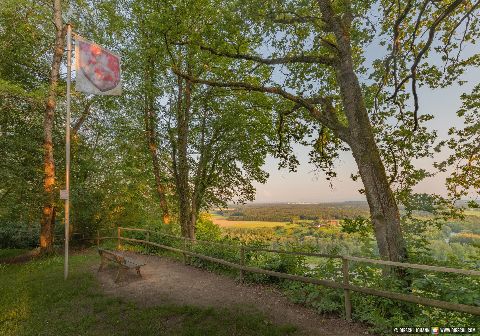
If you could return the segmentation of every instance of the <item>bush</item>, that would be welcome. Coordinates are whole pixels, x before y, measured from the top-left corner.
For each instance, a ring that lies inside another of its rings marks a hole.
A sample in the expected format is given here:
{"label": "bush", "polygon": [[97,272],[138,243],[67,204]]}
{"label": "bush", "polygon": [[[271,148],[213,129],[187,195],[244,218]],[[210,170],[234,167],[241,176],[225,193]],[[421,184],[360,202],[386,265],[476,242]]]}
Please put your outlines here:
{"label": "bush", "polygon": [[25,226],[6,226],[1,228],[0,229],[0,248],[33,248],[38,246],[39,238],[39,228],[29,228]]}
{"label": "bush", "polygon": [[222,235],[221,228],[217,225],[213,223],[211,214],[206,213],[201,213],[196,225],[196,238],[200,240],[215,241],[220,239]]}

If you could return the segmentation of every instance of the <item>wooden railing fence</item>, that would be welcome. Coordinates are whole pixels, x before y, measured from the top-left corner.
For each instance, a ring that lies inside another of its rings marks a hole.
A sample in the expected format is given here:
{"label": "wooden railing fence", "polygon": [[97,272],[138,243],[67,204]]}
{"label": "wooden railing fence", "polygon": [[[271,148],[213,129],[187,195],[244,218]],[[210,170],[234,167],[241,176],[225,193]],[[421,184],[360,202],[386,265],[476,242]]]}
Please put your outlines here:
{"label": "wooden railing fence", "polygon": [[[351,312],[352,308],[350,296],[351,291],[396,300],[407,302],[476,315],[480,315],[480,307],[428,298],[415,295],[394,292],[359,286],[350,283],[350,262],[357,262],[438,272],[462,274],[469,276],[480,276],[480,271],[418,264],[395,262],[350,256],[279,250],[246,246],[242,245],[238,246],[209,241],[195,240],[179,236],[167,234],[145,229],[117,227],[117,236],[101,237],[97,233],[97,245],[103,239],[117,239],[117,249],[121,248],[122,241],[145,244],[182,254],[186,263],[187,256],[194,257],[233,268],[239,270],[239,277],[243,281],[245,272],[257,273],[295,281],[344,290],[345,315],[347,320],[351,320]],[[256,251],[274,253],[328,258],[342,259],[342,283],[309,277],[278,272],[245,265],[245,251]],[[236,263],[190,251],[187,246],[189,241],[193,243],[203,243],[230,248],[238,248],[240,253],[240,263]],[[150,241],[150,234],[162,235],[183,241],[183,248],[169,246]],[[122,237],[122,231],[136,231],[145,233],[146,240],[126,237]]]}

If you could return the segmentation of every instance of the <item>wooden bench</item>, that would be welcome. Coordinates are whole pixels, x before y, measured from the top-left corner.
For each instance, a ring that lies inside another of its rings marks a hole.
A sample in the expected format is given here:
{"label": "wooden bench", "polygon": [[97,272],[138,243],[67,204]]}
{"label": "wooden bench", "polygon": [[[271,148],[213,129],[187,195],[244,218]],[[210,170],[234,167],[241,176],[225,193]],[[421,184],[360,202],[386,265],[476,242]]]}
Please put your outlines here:
{"label": "wooden bench", "polygon": [[101,263],[99,267],[98,271],[102,270],[105,264],[109,262],[109,261],[117,263],[120,266],[115,279],[115,282],[118,282],[120,274],[123,270],[132,269],[136,269],[137,274],[141,277],[140,267],[145,265],[145,264],[125,256],[120,252],[98,248],[98,252],[101,258]]}

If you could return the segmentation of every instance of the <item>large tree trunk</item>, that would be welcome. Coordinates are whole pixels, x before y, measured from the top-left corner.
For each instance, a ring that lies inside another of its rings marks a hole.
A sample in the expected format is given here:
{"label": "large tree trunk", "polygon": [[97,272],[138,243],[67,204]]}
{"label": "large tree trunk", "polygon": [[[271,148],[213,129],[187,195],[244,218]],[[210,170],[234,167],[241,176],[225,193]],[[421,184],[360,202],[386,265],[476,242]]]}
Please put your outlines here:
{"label": "large tree trunk", "polygon": [[170,224],[170,217],[166,194],[166,188],[164,183],[162,180],[162,174],[158,157],[158,150],[156,129],[157,127],[156,114],[154,106],[154,100],[155,98],[152,92],[154,78],[153,70],[155,66],[153,60],[149,61],[149,66],[146,72],[146,76],[147,86],[145,94],[145,126],[147,141],[147,145],[151,155],[153,172],[154,176],[156,189],[159,199],[160,207],[162,211],[162,219],[164,224]]}
{"label": "large tree trunk", "polygon": [[392,191],[389,184],[379,150],[376,144],[372,127],[365,104],[362,90],[356,74],[352,56],[352,52],[349,31],[349,22],[336,15],[329,0],[318,0],[324,19],[333,31],[337,41],[339,61],[336,67],[336,79],[340,88],[343,107],[348,123],[348,133],[341,138],[349,144],[358,167],[364,186],[369,206],[376,239],[380,254],[383,259],[394,261],[404,261],[407,257],[406,249],[401,228],[399,211]]}
{"label": "large tree trunk", "polygon": [[50,76],[49,88],[44,117],[44,140],[43,144],[44,152],[44,187],[45,199],[42,214],[40,236],[40,247],[43,252],[51,250],[53,246],[54,235],[55,213],[55,168],[53,150],[53,141],[52,137],[53,131],[54,113],[56,106],[56,92],[58,84],[60,66],[64,52],[65,36],[61,14],[61,0],[53,0],[54,14],[54,21],[56,32],[54,52]]}
{"label": "large tree trunk", "polygon": [[170,224],[171,220],[169,212],[168,205],[166,197],[166,189],[162,180],[160,167],[159,162],[157,155],[157,149],[155,141],[150,140],[148,144],[149,149],[151,153],[152,160],[153,172],[155,180],[156,190],[159,197],[159,203],[162,210],[162,219],[164,224]]}
{"label": "large tree trunk", "polygon": [[182,234],[185,237],[195,239],[195,224],[192,225],[191,195],[189,183],[189,175],[190,169],[188,161],[188,141],[191,101],[191,91],[192,85],[190,81],[186,80],[185,93],[183,93],[183,80],[179,77],[179,91],[177,113],[177,160],[178,164],[176,172],[176,182],[178,198],[179,216]]}
{"label": "large tree trunk", "polygon": [[364,102],[361,88],[350,62],[346,62],[340,66],[337,73],[348,123],[349,133],[347,140],[357,164],[364,187],[368,202],[376,239],[380,254],[383,259],[394,261],[404,261],[407,257],[405,244],[401,228],[399,210],[389,183],[379,151],[375,141],[373,131]]}
{"label": "large tree trunk", "polygon": [[406,249],[401,228],[399,210],[389,183],[374,136],[372,127],[365,107],[360,85],[354,72],[348,70],[349,64],[340,67],[337,73],[348,122],[349,133],[346,140],[351,149],[361,176],[368,202],[376,239],[380,254],[383,259],[394,261],[403,261],[407,258]]}
{"label": "large tree trunk", "polygon": [[372,141],[373,135],[364,134],[366,136],[355,140],[351,143],[352,152],[357,164],[363,183],[369,207],[375,235],[380,254],[383,259],[394,261],[404,261],[407,257],[405,245],[401,228],[399,210],[385,172],[376,144]]}

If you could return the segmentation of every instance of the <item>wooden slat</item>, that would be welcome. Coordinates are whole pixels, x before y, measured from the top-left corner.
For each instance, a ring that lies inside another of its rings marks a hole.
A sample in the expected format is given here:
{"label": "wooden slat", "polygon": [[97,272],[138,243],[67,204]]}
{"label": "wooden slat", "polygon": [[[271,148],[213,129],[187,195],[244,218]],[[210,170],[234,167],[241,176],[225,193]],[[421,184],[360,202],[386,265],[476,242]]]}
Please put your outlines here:
{"label": "wooden slat", "polygon": [[245,246],[245,250],[258,251],[286,254],[294,255],[307,256],[319,257],[326,258],[336,258],[340,259],[343,257],[339,255],[334,255],[318,253],[303,252],[293,251],[288,251],[271,249],[257,248]]}
{"label": "wooden slat", "polygon": [[152,245],[158,247],[175,252],[182,253],[195,257],[227,266],[234,268],[239,269],[250,272],[273,276],[281,278],[303,282],[308,283],[316,284],[334,288],[343,289],[344,287],[343,285],[329,280],[324,280],[302,276],[294,275],[272,271],[262,269],[248,266],[243,266],[235,263],[212,257],[168,246],[142,240],[131,238],[126,238],[122,237],[123,240],[130,241]]}
{"label": "wooden slat", "polygon": [[145,264],[138,263],[134,262],[127,261],[123,264],[126,266],[130,268],[134,268],[144,266]]}
{"label": "wooden slat", "polygon": [[122,253],[117,252],[115,251],[99,248],[98,251],[100,255],[110,260],[127,267],[130,268],[140,267],[145,265],[145,263],[140,263],[133,259],[126,256]]}
{"label": "wooden slat", "polygon": [[474,315],[480,315],[480,307],[450,302],[432,299],[408,294],[397,293],[379,290],[371,288],[362,287],[351,285],[350,284],[349,289],[358,292],[371,295],[397,300],[419,304],[429,306],[450,310],[467,313]]}
{"label": "wooden slat", "polygon": [[[188,240],[193,242],[197,242],[216,245],[219,246],[223,246],[229,248],[236,248],[240,249],[240,245],[235,245],[220,243],[212,241],[208,241],[195,239],[173,235],[151,230],[135,228],[122,228],[122,230],[131,231],[139,231],[152,232],[152,233],[169,237],[184,240]],[[246,250],[267,252],[297,255],[309,256],[331,258],[343,258],[338,255],[334,255],[326,254],[305,252],[291,251],[277,250],[273,249],[259,248],[245,246]]]}
{"label": "wooden slat", "polygon": [[365,258],[360,257],[348,256],[344,256],[344,258],[349,260],[368,263],[372,264],[376,264],[392,266],[396,266],[404,268],[408,268],[425,270],[439,272],[455,273],[459,274],[480,276],[480,271],[451,268],[446,267],[416,264],[397,262]]}
{"label": "wooden slat", "polygon": [[151,230],[143,229],[139,228],[135,228],[121,227],[121,230],[126,231],[150,231],[154,232]]}
{"label": "wooden slat", "polygon": [[212,241],[207,241],[195,239],[191,239],[191,238],[177,236],[175,235],[167,234],[155,231],[147,230],[156,234],[165,236],[182,240],[189,240],[189,241],[197,243],[197,242],[226,247],[229,248],[240,248],[240,245],[236,246],[237,245],[225,244]]}

